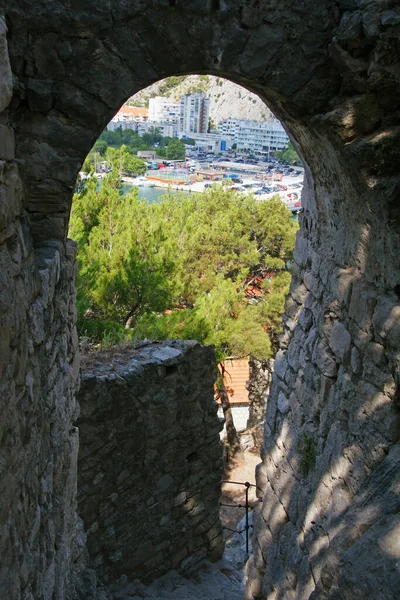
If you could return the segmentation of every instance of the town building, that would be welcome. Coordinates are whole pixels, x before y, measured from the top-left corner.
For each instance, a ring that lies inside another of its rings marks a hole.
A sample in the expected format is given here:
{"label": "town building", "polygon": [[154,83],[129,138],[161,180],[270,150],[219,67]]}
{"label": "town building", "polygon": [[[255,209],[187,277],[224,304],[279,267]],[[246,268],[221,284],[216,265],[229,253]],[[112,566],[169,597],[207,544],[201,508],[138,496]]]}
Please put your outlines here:
{"label": "town building", "polygon": [[237,135],[239,127],[241,120],[236,118],[228,118],[219,122],[218,125],[217,130],[219,134],[231,137],[236,141],[237,139]]}
{"label": "town building", "polygon": [[150,121],[173,125],[177,125],[180,117],[180,103],[173,103],[167,97],[158,96],[150,99],[149,102],[148,117]]}
{"label": "town building", "polygon": [[[250,405],[249,400],[249,394],[247,388],[247,383],[250,378],[249,359],[233,359],[229,358],[222,362],[224,369],[224,374],[223,378],[229,401],[234,425],[237,431],[240,432],[246,429],[249,416]],[[219,406],[218,414],[220,418],[224,417],[221,402],[217,394],[216,400]],[[221,434],[222,439],[226,436],[225,427]],[[219,369],[221,373],[221,365]]]}
{"label": "town building", "polygon": [[188,137],[194,140],[196,149],[200,152],[211,153],[216,153],[224,151],[231,148],[234,141],[232,138],[230,138],[216,134],[200,133],[190,133]]}
{"label": "town building", "polygon": [[196,93],[187,94],[181,97],[180,106],[180,118],[179,123],[180,131],[184,135],[192,137],[192,134],[201,133],[206,133],[208,130],[210,104],[210,100],[204,92],[194,92]]}
{"label": "town building", "polygon": [[148,121],[148,116],[149,110],[144,107],[137,107],[133,106],[123,105],[119,111],[115,114],[113,118],[107,126],[107,130],[114,131],[119,128],[126,129],[130,129],[137,130],[136,123],[143,123]]}
{"label": "town building", "polygon": [[152,150],[139,150],[141,151],[137,151],[137,157],[142,159],[143,160],[152,160],[156,159],[156,152]]}
{"label": "town building", "polygon": [[270,152],[281,150],[288,146],[289,138],[281,123],[278,119],[274,118],[259,122],[260,121],[237,119],[230,118],[222,121],[218,124],[218,132],[222,135],[229,135],[233,137],[237,146],[238,151],[245,150],[249,150],[259,154],[269,156]]}

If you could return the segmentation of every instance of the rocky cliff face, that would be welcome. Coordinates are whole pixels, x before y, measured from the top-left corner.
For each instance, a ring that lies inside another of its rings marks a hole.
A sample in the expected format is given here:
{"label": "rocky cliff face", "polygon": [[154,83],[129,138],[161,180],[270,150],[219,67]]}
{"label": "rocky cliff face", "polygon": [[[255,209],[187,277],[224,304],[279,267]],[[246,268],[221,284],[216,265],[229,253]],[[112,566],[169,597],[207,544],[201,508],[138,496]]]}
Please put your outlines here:
{"label": "rocky cliff face", "polygon": [[243,87],[221,77],[209,76],[190,75],[182,78],[171,78],[172,82],[176,81],[176,84],[169,88],[165,85],[164,81],[158,82],[136,94],[129,101],[131,105],[146,103],[150,97],[158,95],[165,95],[174,102],[179,102],[181,96],[187,93],[195,91],[203,91],[210,97],[210,117],[215,125],[222,120],[231,117],[241,119],[253,119],[259,121],[268,119],[272,113],[263,101],[255,94]]}

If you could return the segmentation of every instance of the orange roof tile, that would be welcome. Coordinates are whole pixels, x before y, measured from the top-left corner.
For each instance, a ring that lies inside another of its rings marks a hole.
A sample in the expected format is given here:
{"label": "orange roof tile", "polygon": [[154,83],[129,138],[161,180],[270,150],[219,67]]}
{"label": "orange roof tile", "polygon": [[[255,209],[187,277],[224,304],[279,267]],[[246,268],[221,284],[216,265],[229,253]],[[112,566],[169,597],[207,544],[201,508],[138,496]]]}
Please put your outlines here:
{"label": "orange roof tile", "polygon": [[117,114],[120,115],[124,115],[128,117],[148,117],[148,108],[144,107],[138,107],[126,105],[123,105],[120,109]]}
{"label": "orange roof tile", "polygon": [[248,391],[245,386],[250,376],[248,359],[230,359],[223,361],[223,363],[225,370],[224,381],[228,394],[229,400],[231,404],[246,403],[247,405],[249,401],[248,396]]}

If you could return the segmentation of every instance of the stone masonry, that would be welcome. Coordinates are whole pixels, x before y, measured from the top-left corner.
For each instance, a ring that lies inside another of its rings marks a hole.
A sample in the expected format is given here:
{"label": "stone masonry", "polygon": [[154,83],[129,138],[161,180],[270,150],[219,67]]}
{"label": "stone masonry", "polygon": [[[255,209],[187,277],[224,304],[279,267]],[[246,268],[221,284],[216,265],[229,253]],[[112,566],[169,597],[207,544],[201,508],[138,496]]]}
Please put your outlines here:
{"label": "stone masonry", "polygon": [[114,354],[107,352],[90,355],[83,360],[82,383],[78,398],[81,406],[81,415],[79,419],[80,443],[78,466],[78,497],[79,511],[85,525],[91,562],[104,582],[114,581],[125,575],[130,579],[153,580],[171,569],[185,570],[203,558],[220,559],[223,549],[222,528],[219,518],[219,501],[222,473],[222,447],[218,434],[222,426],[218,417],[213,388],[216,377],[215,356],[211,347],[202,347],[196,342],[165,342],[124,349]]}
{"label": "stone masonry", "polygon": [[[75,568],[82,569],[81,551],[84,544],[84,536],[77,517],[76,502],[78,431],[74,424],[78,411],[75,397],[76,381],[79,369],[75,323],[75,304],[74,279],[76,271],[75,243],[50,240],[35,251],[25,207],[24,168],[16,159],[14,130],[10,125],[6,112],[0,116],[0,404],[1,408],[0,435],[1,444],[0,467],[0,598],[10,600],[64,599],[70,587]],[[7,51],[5,22],[0,18],[0,111],[7,107],[12,95],[12,77]]]}
{"label": "stone masonry", "polygon": [[366,597],[397,600],[400,587],[399,561],[400,463],[399,453],[400,341],[400,9],[398,0],[112,0],[0,0],[0,101],[0,376],[2,416],[0,427],[0,591],[8,600],[93,599],[96,593],[95,574],[85,567],[85,540],[76,510],[77,410],[75,395],[78,373],[74,305],[74,249],[66,239],[73,186],[82,162],[105,125],[130,95],[170,74],[206,73],[229,78],[259,95],[282,121],[305,162],[306,175],[291,291],[286,308],[285,327],[268,402],[262,460],[257,476],[260,502],[255,519],[254,553],[246,596],[271,600],[360,600]]}
{"label": "stone masonry", "polygon": [[247,424],[247,428],[252,428],[264,422],[266,413],[268,396],[269,396],[274,365],[274,359],[260,360],[252,358],[249,362],[250,375],[246,387],[248,391],[249,403],[249,415]]}

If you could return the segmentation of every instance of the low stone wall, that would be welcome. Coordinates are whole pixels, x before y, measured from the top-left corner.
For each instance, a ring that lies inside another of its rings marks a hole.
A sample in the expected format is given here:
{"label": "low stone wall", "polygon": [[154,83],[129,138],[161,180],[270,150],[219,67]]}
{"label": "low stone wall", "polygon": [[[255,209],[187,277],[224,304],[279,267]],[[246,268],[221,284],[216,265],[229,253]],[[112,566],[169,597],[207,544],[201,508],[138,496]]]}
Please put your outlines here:
{"label": "low stone wall", "polygon": [[216,378],[215,358],[212,348],[200,346],[197,342],[168,341],[122,350],[116,354],[100,353],[85,358],[80,392],[81,416],[79,420],[80,442],[78,469],[79,510],[87,531],[89,553],[102,581],[110,582],[123,575],[144,580],[152,579],[173,568],[182,570],[205,556],[215,560],[222,555],[223,546],[218,504],[222,471],[222,449],[219,439],[220,423],[214,398],[213,385]]}

